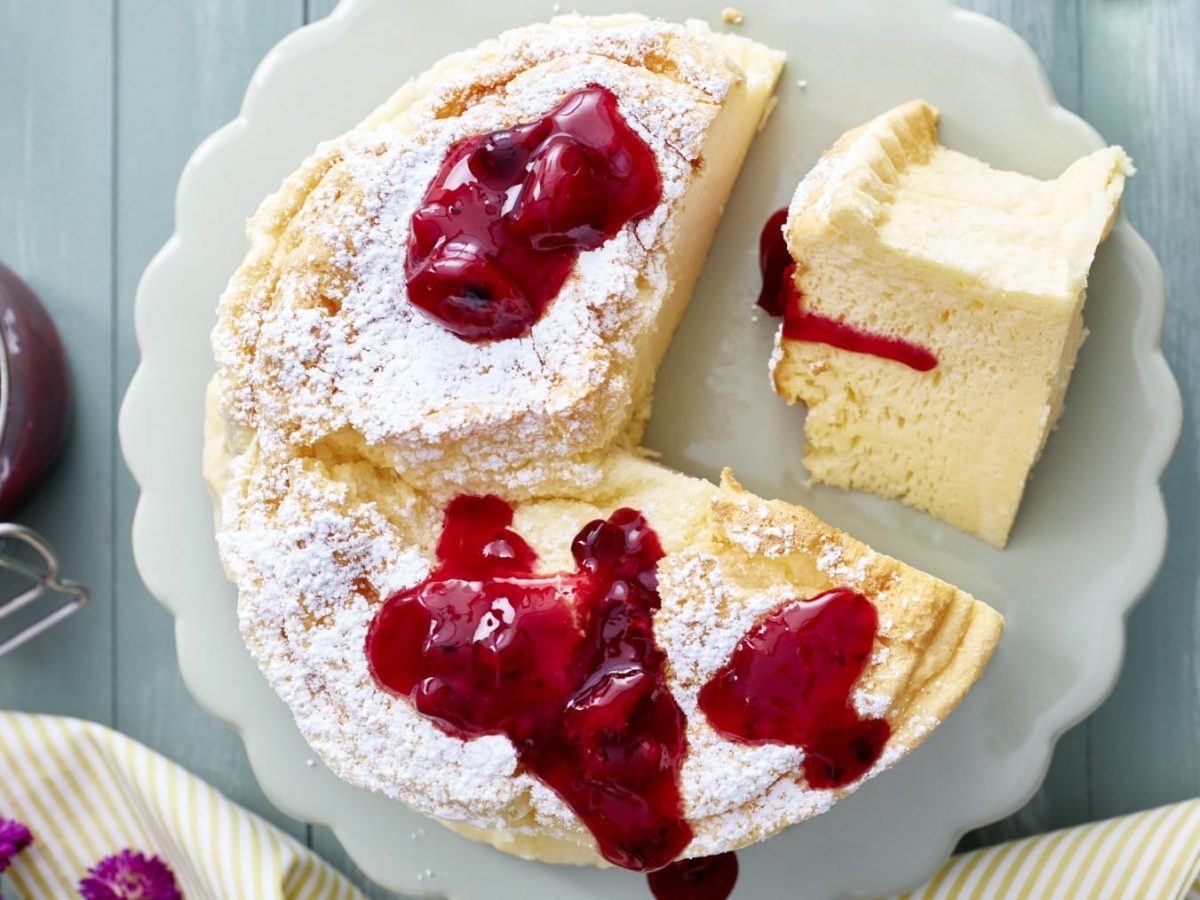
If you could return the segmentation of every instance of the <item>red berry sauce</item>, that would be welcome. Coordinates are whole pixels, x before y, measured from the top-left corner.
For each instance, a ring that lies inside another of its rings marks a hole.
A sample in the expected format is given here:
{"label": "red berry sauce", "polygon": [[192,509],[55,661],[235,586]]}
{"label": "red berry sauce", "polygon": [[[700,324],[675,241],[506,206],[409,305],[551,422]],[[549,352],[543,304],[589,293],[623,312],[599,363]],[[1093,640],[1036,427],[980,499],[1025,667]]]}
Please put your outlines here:
{"label": "red berry sauce", "polygon": [[677,861],[664,868],[649,874],[647,878],[651,892],[657,900],[726,900],[731,894],[736,883],[738,872],[737,856],[732,851],[718,855]]}
{"label": "red berry sauce", "polygon": [[760,235],[759,256],[762,284],[756,304],[773,317],[783,316],[785,309],[785,299],[794,289],[788,271],[793,264],[783,231],[788,215],[788,207],[783,207],[770,216]]}
{"label": "red berry sauce", "polygon": [[6,407],[0,410],[0,521],[9,521],[44,481],[61,454],[68,434],[70,396],[67,368],[60,337],[48,313],[25,283],[7,267],[0,265],[0,321],[2,325],[0,363],[6,370],[3,376]]}
{"label": "red berry sauce", "polygon": [[763,281],[757,304],[772,316],[783,316],[783,336],[788,339],[823,343],[840,349],[873,355],[896,361],[921,372],[932,370],[937,366],[937,357],[925,348],[898,337],[871,333],[823,315],[804,310],[803,296],[795,283],[795,265],[790,256],[783,233],[788,211],[783,207],[769,218],[760,237],[760,265]]}
{"label": "red berry sauce", "polygon": [[858,780],[876,763],[891,732],[886,719],[861,719],[851,702],[851,691],[871,654],[877,627],[876,609],[864,596],[845,588],[836,588],[808,600],[794,602],[767,616],[738,643],[729,660],[700,691],[699,704],[714,729],[726,738],[756,745],[772,743],[799,746],[805,750],[804,770],[807,783],[813,788],[835,788]]}
{"label": "red berry sauce", "polygon": [[571,544],[578,571],[535,575],[536,552],[511,528],[513,509],[499,497],[463,495],[449,504],[437,550],[440,566],[421,584],[388,598],[371,624],[365,646],[373,676],[385,689],[408,698],[446,733],[464,739],[500,733],[512,740],[523,768],[557,792],[591,829],[606,860],[631,870],[653,870],[672,862],[693,836],[682,811],[678,774],[686,751],[685,718],[665,684],[664,655],[653,638],[651,615],[660,605],[655,567],[664,554],[657,537],[640,513],[627,508],[585,525]]}
{"label": "red berry sauce", "polygon": [[405,269],[409,300],[426,315],[465,341],[501,340],[526,334],[558,293],[582,251],[598,248],[626,224],[651,214],[662,198],[661,178],[653,151],[621,116],[614,93],[593,84],[570,95],[542,120],[460,140],[450,150],[413,217]]}

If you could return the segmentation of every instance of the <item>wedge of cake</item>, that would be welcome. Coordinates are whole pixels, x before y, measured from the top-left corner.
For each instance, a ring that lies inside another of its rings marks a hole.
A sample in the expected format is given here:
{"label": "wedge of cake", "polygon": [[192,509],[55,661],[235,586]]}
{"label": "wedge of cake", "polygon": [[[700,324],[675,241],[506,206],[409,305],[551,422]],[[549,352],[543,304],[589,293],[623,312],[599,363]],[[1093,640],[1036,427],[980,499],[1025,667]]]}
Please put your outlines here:
{"label": "wedge of cake", "polygon": [[316,752],[342,778],[405,802],[466,835],[529,858],[649,869],[738,848],[819,813],[919,744],[979,677],[1001,633],[1000,615],[959,589],[874,552],[799,508],[751,497],[728,476],[720,487],[648,462],[637,448],[655,374],[745,152],[767,110],[782,55],[695,22],[677,26],[636,16],[569,17],[513,31],[433,67],[355,131],[322,147],[251,220],[251,252],[222,299],[214,342],[218,365],[208,408],[205,473],[217,501],[220,556],[238,587],[240,624],[246,644]]}
{"label": "wedge of cake", "polygon": [[[896,108],[841,137],[801,183],[778,231],[787,242],[776,250],[771,279],[782,277],[781,324],[771,368],[775,389],[787,402],[807,405],[805,465],[816,481],[900,499],[998,547],[1006,544],[1028,476],[1062,410],[1067,385],[1085,331],[1082,314],[1088,272],[1097,249],[1112,225],[1130,163],[1121,148],[1101,149],[1071,165],[1057,180],[1045,181],[992,169],[982,162],[938,145],[936,109],[918,100]],[[770,234],[764,233],[764,261],[771,255]]]}
{"label": "wedge of cake", "polygon": [[[635,16],[567,17],[522,28],[443,60],[408,84],[354,131],[324,145],[264,203],[250,223],[251,253],[223,296],[214,345],[232,435],[249,434],[263,423],[296,447],[339,436],[362,439],[360,450],[436,490],[463,484],[498,490],[568,489],[598,476],[591,456],[614,443],[636,446],[648,415],[655,372],[682,314],[744,155],[767,114],[784,55],[736,35],[715,33],[701,22],[668,26]],[[508,226],[492,234],[481,221],[501,208]],[[594,224],[548,220],[593,215]],[[574,193],[570,205],[545,201]]]}

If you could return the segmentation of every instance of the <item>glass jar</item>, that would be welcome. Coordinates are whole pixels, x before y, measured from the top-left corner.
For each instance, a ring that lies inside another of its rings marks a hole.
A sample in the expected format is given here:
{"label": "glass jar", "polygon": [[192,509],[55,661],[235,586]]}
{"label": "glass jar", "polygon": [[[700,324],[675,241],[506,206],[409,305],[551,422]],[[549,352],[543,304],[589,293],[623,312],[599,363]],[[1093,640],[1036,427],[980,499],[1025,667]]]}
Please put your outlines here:
{"label": "glass jar", "polygon": [[66,363],[58,332],[45,309],[24,282],[8,268],[0,264],[0,448],[0,521],[9,521],[43,482],[60,455],[67,436],[70,399]]}

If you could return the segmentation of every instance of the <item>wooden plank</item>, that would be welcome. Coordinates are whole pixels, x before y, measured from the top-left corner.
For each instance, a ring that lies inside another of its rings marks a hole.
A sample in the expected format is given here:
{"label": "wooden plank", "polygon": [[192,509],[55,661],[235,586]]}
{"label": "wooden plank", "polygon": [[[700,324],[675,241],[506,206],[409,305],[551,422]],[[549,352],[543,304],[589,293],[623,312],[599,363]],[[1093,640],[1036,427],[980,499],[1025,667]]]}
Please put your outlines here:
{"label": "wooden plank", "polygon": [[[1090,723],[1086,721],[1067,733],[1057,744],[1046,779],[1032,799],[1012,816],[968,834],[960,846],[967,849],[983,846],[1088,820],[1091,816],[1089,775]],[[1081,112],[1082,95],[1079,0],[1054,0],[1050,3],[1025,0],[961,0],[960,6],[992,16],[1010,27],[1025,39],[1035,51],[1046,70],[1059,103],[1070,110]]]}
{"label": "wooden plank", "polygon": [[[167,3],[150,0],[122,0],[118,8],[117,151],[117,294],[119,299],[116,380],[124,389],[139,359],[132,324],[133,297],[142,269],[173,230],[173,195],[182,167],[200,140],[236,115],[250,75],[267,50],[302,21],[302,0],[191,0]],[[122,465],[118,483],[114,529],[118,548],[116,651],[117,726],[195,772],[240,803],[303,838],[307,829],[276,811],[263,796],[250,771],[241,739],[199,708],[184,687],[177,667],[172,617],[147,594],[133,567],[129,532],[138,492]]]}
{"label": "wooden plank", "polygon": [[108,723],[113,713],[113,585],[112,518],[114,419],[113,348],[113,273],[111,265],[112,87],[112,2],[74,3],[67,0],[31,4],[18,0],[0,0],[0,219],[0,258],[27,280],[57,320],[72,368],[75,396],[73,438],[59,470],[18,520],[41,531],[58,550],[64,573],[90,586],[94,603],[47,635],[0,661],[0,707],[73,715]]}
{"label": "wooden plank", "polygon": [[1098,818],[1197,796],[1200,791],[1200,659],[1196,651],[1200,632],[1200,390],[1200,253],[1200,180],[1200,11],[1199,3],[1142,0],[1138,2],[1086,4],[1083,25],[1083,111],[1109,140],[1126,146],[1139,170],[1126,191],[1126,214],[1160,256],[1166,278],[1168,305],[1163,341],[1168,359],[1184,393],[1185,419],[1181,443],[1163,482],[1170,523],[1169,548],[1159,579],[1129,620],[1126,662],[1114,695],[1092,718],[1093,809]]}

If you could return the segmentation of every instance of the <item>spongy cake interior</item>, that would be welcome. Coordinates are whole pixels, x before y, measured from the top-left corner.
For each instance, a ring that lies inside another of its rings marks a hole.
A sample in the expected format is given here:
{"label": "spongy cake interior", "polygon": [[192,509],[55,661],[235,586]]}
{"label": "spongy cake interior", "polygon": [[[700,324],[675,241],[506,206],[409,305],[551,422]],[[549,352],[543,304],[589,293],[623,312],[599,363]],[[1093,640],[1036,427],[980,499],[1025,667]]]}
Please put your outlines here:
{"label": "spongy cake interior", "polygon": [[873,333],[897,336],[934,352],[939,363],[924,373],[896,362],[815,343],[782,339],[772,366],[776,389],[788,402],[802,401],[808,408],[804,465],[818,481],[901,499],[1000,547],[1006,542],[1028,475],[1060,413],[1069,378],[1084,332],[1082,314],[1087,273],[1097,247],[1112,224],[1129,161],[1118,147],[1099,151],[1076,162],[1060,178],[1048,182],[1000,170],[938,145],[935,109],[915,101],[892,111],[841,138],[800,186],[791,207],[786,234],[805,308]]}

